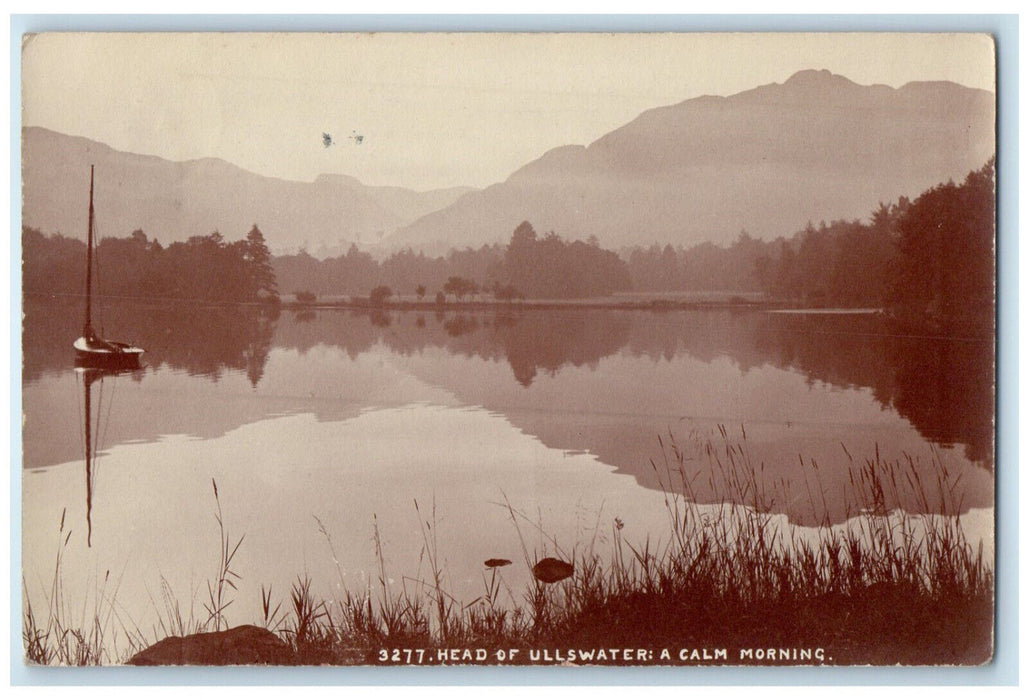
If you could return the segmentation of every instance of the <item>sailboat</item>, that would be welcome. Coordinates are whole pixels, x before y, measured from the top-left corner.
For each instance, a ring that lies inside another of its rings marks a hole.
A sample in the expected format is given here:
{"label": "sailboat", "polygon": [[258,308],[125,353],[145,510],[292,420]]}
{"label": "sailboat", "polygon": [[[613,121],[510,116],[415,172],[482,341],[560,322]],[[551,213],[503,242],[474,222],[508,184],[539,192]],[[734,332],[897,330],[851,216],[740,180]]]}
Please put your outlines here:
{"label": "sailboat", "polygon": [[93,202],[94,182],[94,166],[91,164],[88,221],[86,289],[85,321],[82,336],[73,342],[76,365],[82,367],[115,368],[131,368],[139,365],[140,358],[144,350],[131,344],[103,339],[95,331],[92,324],[92,285],[94,238],[94,206]]}

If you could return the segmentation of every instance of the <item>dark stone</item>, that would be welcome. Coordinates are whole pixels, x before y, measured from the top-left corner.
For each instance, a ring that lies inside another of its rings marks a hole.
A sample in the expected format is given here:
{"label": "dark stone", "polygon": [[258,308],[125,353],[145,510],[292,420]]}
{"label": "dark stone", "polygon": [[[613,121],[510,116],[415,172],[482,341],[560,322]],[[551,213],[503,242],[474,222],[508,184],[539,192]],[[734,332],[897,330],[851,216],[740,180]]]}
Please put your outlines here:
{"label": "dark stone", "polygon": [[160,665],[207,665],[212,666],[265,664],[278,665],[294,663],[293,655],[288,645],[269,630],[251,625],[244,625],[220,632],[202,633],[181,637],[168,637],[134,655],[127,663],[131,665],[147,666]]}
{"label": "dark stone", "polygon": [[553,583],[562,580],[571,576],[573,572],[573,565],[554,558],[548,557],[541,560],[533,567],[532,572],[537,579],[545,583]]}

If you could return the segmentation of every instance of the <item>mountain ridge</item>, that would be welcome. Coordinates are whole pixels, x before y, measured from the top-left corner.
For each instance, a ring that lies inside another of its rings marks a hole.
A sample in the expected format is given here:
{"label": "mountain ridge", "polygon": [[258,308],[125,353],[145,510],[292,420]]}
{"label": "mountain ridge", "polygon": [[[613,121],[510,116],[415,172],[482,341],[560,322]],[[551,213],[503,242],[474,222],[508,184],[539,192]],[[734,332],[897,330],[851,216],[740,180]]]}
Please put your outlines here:
{"label": "mountain ridge", "polygon": [[825,70],[800,71],[782,83],[769,83],[725,97],[705,95],[645,111],[632,120],[588,144],[556,147],[515,171],[505,181],[466,196],[403,227],[382,242],[391,249],[410,247],[438,253],[446,246],[459,247],[505,242],[521,220],[529,220],[539,231],[553,230],[567,239],[594,236],[607,247],[672,243],[686,246],[705,241],[728,244],[743,228],[756,237],[768,239],[800,230],[807,221],[866,218],[878,202],[914,195],[939,182],[959,178],[979,167],[994,153],[994,94],[945,81],[911,82],[897,88],[884,85],[863,86]]}
{"label": "mountain ridge", "polygon": [[84,238],[88,164],[97,163],[97,205],[108,235],[126,236],[137,228],[165,243],[219,230],[228,238],[240,237],[257,222],[275,253],[304,249],[320,257],[342,254],[353,243],[384,254],[406,247],[440,255],[451,249],[506,242],[521,220],[570,239],[594,236],[606,247],[658,244],[728,243],[742,230],[764,240],[793,233],[810,221],[866,218],[879,202],[914,195],[942,181],[959,178],[982,165],[994,152],[994,93],[942,81],[914,81],[897,88],[879,84],[864,86],[828,70],[799,70],[782,83],[768,83],[728,96],[704,95],[647,110],[588,144],[557,145],[485,189],[449,188],[421,192],[387,185],[365,185],[351,175],[324,173],[309,183],[259,175],[214,156],[177,162],[153,155],[126,153],[99,142],[38,127],[22,128],[23,224],[48,232]]}
{"label": "mountain ridge", "polygon": [[96,206],[105,235],[126,236],[137,228],[165,243],[218,231],[230,238],[242,237],[255,222],[261,228],[274,251],[283,252],[304,247],[334,252],[353,243],[370,244],[396,227],[446,205],[473,188],[448,188],[421,192],[399,187],[366,185],[349,175],[323,174],[308,183],[258,174],[216,157],[175,161],[152,155],[123,152],[99,141],[32,126],[22,128],[22,225],[84,239],[89,165],[96,164]]}

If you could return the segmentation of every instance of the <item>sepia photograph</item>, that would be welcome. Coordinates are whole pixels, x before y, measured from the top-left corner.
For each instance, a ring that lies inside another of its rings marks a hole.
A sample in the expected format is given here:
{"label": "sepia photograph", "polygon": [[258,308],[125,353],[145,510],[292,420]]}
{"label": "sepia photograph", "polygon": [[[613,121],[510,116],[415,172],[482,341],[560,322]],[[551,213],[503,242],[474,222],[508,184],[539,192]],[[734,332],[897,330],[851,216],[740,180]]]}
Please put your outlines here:
{"label": "sepia photograph", "polygon": [[983,666],[995,658],[997,69],[995,39],[987,33],[408,33],[86,32],[33,32],[21,36],[21,354],[20,549],[20,652],[25,666],[698,667]]}

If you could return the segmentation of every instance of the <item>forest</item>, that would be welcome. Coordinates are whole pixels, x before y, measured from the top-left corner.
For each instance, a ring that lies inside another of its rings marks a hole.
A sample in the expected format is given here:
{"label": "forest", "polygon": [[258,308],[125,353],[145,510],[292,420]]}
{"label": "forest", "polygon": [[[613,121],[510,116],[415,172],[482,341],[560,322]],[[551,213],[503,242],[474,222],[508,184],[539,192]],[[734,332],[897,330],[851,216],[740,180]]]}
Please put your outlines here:
{"label": "forest", "polygon": [[646,293],[716,292],[756,294],[769,301],[805,307],[886,308],[900,319],[943,327],[992,330],[994,311],[994,239],[995,179],[993,158],[982,169],[969,173],[961,185],[950,182],[933,187],[913,200],[903,196],[891,204],[879,203],[864,222],[859,220],[812,223],[789,236],[766,242],[741,231],[732,245],[722,246],[707,242],[688,247],[670,245],[632,248],[614,252],[601,249],[595,240],[567,242],[552,232],[540,237],[528,221],[520,224],[507,244],[450,252],[449,256],[431,258],[407,249],[394,254],[381,262],[353,247],[347,255],[320,261],[304,253],[274,258],[275,271],[283,289],[303,289],[318,295],[360,295],[377,285],[387,285],[398,295],[442,291],[453,276],[476,281],[476,290],[516,292],[515,297],[577,299],[630,291]]}
{"label": "forest", "polygon": [[[158,240],[150,240],[142,230],[136,230],[127,238],[106,237],[100,240],[95,249],[94,295],[108,297],[245,302],[278,301],[278,294],[271,256],[261,230],[255,225],[243,239],[227,242],[219,232],[194,236],[183,242],[174,242],[164,248]],[[84,295],[86,280],[86,243],[57,234],[47,236],[35,228],[22,227],[22,286],[24,294]]]}
{"label": "forest", "polygon": [[904,198],[889,206],[880,204],[867,225],[856,222],[801,232],[787,245],[780,246],[779,256],[757,260],[755,271],[769,297],[800,300],[809,305],[871,306],[885,309],[898,320],[950,333],[956,332],[990,336],[994,328],[996,299],[995,182],[995,159],[991,158],[981,169],[969,173],[961,185],[950,182],[932,187],[912,202]]}
{"label": "forest", "polygon": [[[447,256],[431,257],[405,249],[380,261],[353,245],[345,255],[320,260],[305,253],[272,257],[257,225],[241,240],[228,242],[217,232],[164,246],[138,229],[127,238],[103,238],[96,251],[102,267],[100,294],[112,296],[220,301],[277,301],[279,291],[310,301],[327,296],[414,296],[420,299],[491,295],[498,299],[580,299],[624,292],[665,293],[712,291],[755,294],[771,302],[808,307],[858,307],[887,309],[897,318],[938,327],[992,331],[995,304],[994,159],[959,183],[949,182],[931,188],[913,200],[903,197],[874,209],[866,220],[811,223],[792,235],[765,242],[741,231],[731,246],[703,243],[689,247],[655,246],[613,251],[602,249],[595,239],[568,242],[553,231],[540,236],[526,220],[515,229],[508,244],[452,251]],[[23,232],[23,291],[28,294],[80,294],[84,287],[84,242],[26,228]]]}
{"label": "forest", "polygon": [[431,257],[406,249],[392,255],[381,262],[352,246],[346,255],[320,261],[304,252],[274,258],[274,268],[283,290],[303,290],[319,296],[360,295],[382,285],[399,295],[451,294],[447,283],[456,279],[473,283],[455,289],[493,294],[496,298],[571,299],[605,296],[632,288],[628,266],[615,252],[602,250],[596,242],[566,241],[552,232],[540,237],[527,221],[515,229],[508,246],[484,246],[478,249],[452,250],[447,256]]}
{"label": "forest", "polygon": [[767,242],[750,237],[744,230],[728,248],[705,243],[687,249],[658,246],[626,252],[634,290],[667,292],[713,290],[763,293],[764,298],[804,307],[887,308],[896,318],[938,326],[980,330],[992,329],[995,300],[995,184],[993,158],[982,169],[969,173],[961,185],[950,182],[933,187],[912,201],[903,196],[890,205],[880,203],[865,221],[836,221],[807,226],[790,237]]}

